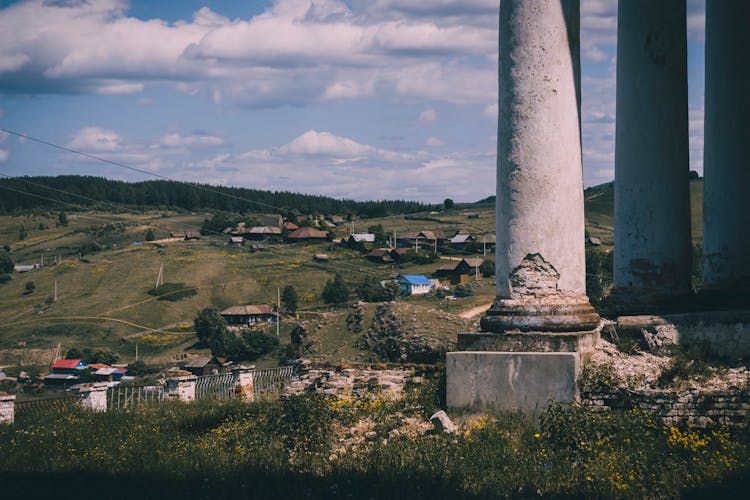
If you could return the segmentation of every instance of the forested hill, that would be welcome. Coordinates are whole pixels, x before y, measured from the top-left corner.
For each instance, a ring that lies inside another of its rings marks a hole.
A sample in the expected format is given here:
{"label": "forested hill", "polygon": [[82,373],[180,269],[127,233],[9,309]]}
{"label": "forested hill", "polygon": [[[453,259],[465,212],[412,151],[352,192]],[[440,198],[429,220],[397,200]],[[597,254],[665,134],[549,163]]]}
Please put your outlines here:
{"label": "forested hill", "polygon": [[250,212],[259,213],[280,212],[286,214],[350,214],[371,217],[377,217],[435,209],[436,206],[417,202],[393,200],[359,202],[352,200],[340,200],[328,197],[288,192],[277,192],[243,188],[215,186],[162,180],[146,181],[133,183],[90,176],[69,176],[49,177],[21,177],[0,179],[0,214],[32,209],[43,209],[58,210],[64,207],[69,210],[76,208],[113,210],[112,204],[126,208],[156,208],[160,209],[175,208],[187,210],[219,210],[231,212]]}

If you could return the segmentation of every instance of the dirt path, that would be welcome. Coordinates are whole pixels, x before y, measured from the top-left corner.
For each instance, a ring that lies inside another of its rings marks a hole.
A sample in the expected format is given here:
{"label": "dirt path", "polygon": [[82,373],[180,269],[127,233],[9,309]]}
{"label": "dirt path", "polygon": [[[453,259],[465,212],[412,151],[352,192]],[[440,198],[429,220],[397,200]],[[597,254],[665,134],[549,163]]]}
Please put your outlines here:
{"label": "dirt path", "polygon": [[470,319],[486,311],[491,307],[492,303],[487,303],[489,304],[482,305],[468,310],[458,315],[462,318],[466,319]]}

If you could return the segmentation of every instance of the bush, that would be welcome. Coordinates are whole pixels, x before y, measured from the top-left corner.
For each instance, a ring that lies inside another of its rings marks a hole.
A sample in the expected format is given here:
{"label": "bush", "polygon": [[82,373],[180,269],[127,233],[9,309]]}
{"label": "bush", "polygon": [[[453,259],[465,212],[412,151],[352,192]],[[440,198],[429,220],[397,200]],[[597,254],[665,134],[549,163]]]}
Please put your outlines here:
{"label": "bush", "polygon": [[13,272],[15,264],[10,254],[7,250],[2,250],[0,253],[0,274],[9,274]]}
{"label": "bush", "polygon": [[480,264],[479,270],[484,277],[490,277],[495,276],[495,261],[492,259],[484,259],[481,265]]}
{"label": "bush", "polygon": [[232,361],[253,361],[262,356],[275,350],[279,345],[279,340],[276,335],[261,331],[245,330],[240,336],[232,339],[227,355]]}
{"label": "bush", "polygon": [[12,278],[10,274],[6,274],[2,273],[1,275],[0,273],[0,284],[3,284],[8,282],[11,281]]}
{"label": "bush", "polygon": [[337,273],[333,281],[329,280],[326,283],[322,292],[321,297],[324,303],[329,304],[341,304],[346,303],[349,299],[349,288],[344,281],[342,275]]}
{"label": "bush", "polygon": [[28,281],[25,285],[25,289],[24,294],[27,295],[32,294],[35,290],[35,285],[33,281]]}
{"label": "bush", "polygon": [[400,286],[395,282],[391,281],[385,284],[386,286],[381,285],[380,281],[371,276],[366,276],[364,280],[357,289],[357,295],[359,299],[365,302],[382,302],[394,300],[400,292]]}
{"label": "bush", "polygon": [[234,335],[229,332],[225,321],[216,308],[205,308],[194,318],[194,325],[197,337],[202,344],[209,348],[214,356],[224,357],[229,353],[233,345]]}

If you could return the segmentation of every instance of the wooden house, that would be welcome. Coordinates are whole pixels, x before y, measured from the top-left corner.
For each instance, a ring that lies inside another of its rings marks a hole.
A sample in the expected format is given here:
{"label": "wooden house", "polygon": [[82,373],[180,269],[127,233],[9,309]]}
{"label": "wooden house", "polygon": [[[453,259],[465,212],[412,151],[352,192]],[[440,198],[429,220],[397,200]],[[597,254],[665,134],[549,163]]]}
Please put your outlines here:
{"label": "wooden house", "polygon": [[327,232],[308,227],[303,227],[291,232],[287,237],[287,241],[294,242],[324,241],[329,237]]}
{"label": "wooden house", "polygon": [[484,261],[480,258],[466,258],[459,260],[451,261],[443,265],[433,274],[442,281],[447,281],[454,285],[467,283],[478,277],[482,276],[478,269]]}
{"label": "wooden house", "polygon": [[245,305],[241,306],[234,306],[219,312],[224,319],[228,326],[240,328],[263,322],[271,323],[276,321],[277,317],[276,312],[273,308],[267,305]]}
{"label": "wooden house", "polygon": [[364,257],[374,262],[381,263],[391,263],[395,261],[391,255],[391,249],[383,248],[376,248],[371,251]]}
{"label": "wooden house", "polygon": [[215,356],[197,356],[190,361],[184,368],[187,371],[197,376],[202,376],[220,373],[224,371],[224,366]]}
{"label": "wooden house", "polygon": [[270,226],[257,226],[249,229],[243,232],[242,236],[247,239],[257,241],[264,240],[268,238],[280,238],[282,231],[280,227]]}

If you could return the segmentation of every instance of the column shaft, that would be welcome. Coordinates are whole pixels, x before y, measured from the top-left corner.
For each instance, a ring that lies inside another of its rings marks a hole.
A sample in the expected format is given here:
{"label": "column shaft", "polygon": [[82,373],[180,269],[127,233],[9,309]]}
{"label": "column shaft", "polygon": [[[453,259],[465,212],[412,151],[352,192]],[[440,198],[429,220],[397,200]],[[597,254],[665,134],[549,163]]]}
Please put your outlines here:
{"label": "column shaft", "polygon": [[750,3],[746,0],[707,1],[706,16],[704,158],[704,205],[703,209],[704,249],[704,286],[709,289],[728,290],[750,288],[750,232],[747,227],[750,214],[750,104],[750,58],[747,51],[750,47]]}
{"label": "column shaft", "polygon": [[[482,322],[483,330],[498,332],[516,328],[524,330],[579,330],[580,318],[550,320],[550,316],[586,313],[586,328],[599,321],[586,299],[582,175],[578,97],[579,69],[578,0],[503,0],[500,5],[499,48],[499,96],[497,186],[497,239],[496,256],[497,302]],[[525,316],[520,322],[506,317]]]}
{"label": "column shaft", "polygon": [[687,97],[687,45],[685,0],[628,0],[619,2],[618,13],[616,151],[615,158],[615,245],[614,278],[616,289],[647,300],[687,293],[690,289],[691,251]]}

